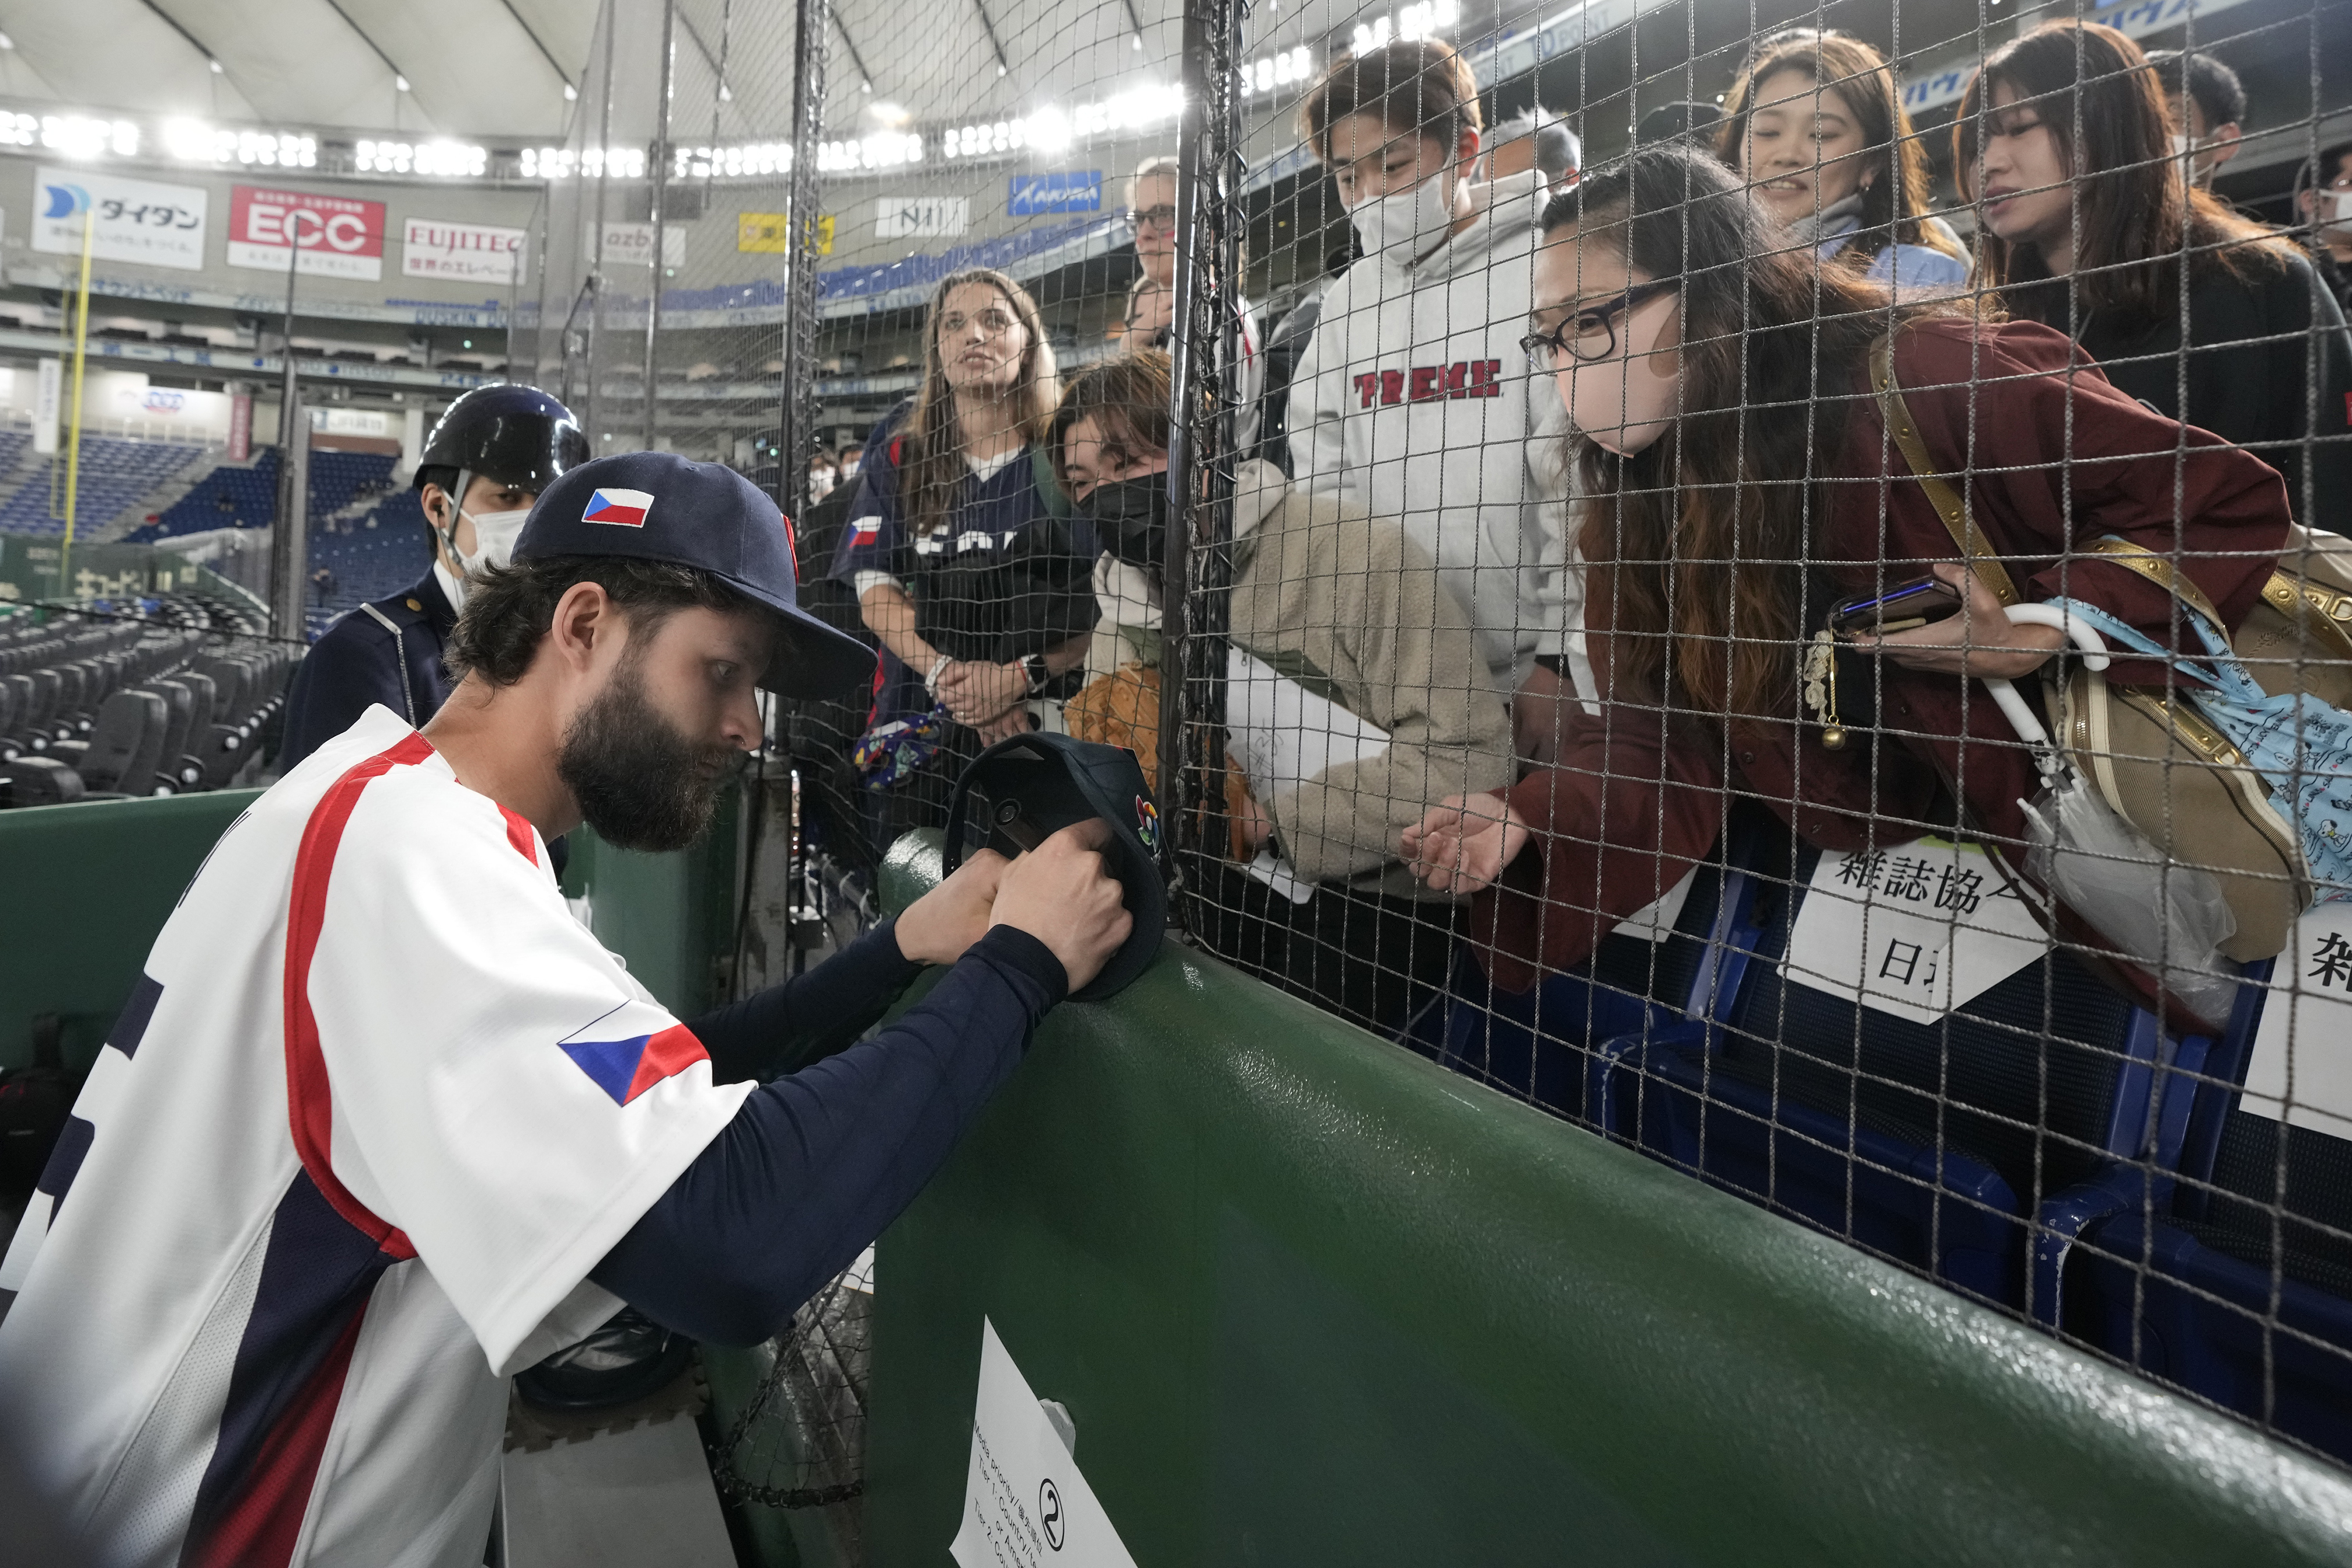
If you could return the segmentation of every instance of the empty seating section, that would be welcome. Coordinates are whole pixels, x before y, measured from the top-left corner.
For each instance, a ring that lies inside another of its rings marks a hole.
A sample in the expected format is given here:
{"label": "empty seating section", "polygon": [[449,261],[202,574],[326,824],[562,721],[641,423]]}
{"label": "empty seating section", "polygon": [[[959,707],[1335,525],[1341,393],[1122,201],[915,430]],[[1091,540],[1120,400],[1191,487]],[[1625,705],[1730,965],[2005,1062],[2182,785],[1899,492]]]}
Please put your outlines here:
{"label": "empty seating section", "polygon": [[409,523],[346,534],[337,530],[313,534],[310,545],[310,564],[314,573],[323,569],[330,575],[322,595],[314,590],[311,606],[330,620],[369,601],[384,598],[417,581],[429,568],[431,555],[420,516]]}
{"label": "empty seating section", "polygon": [[253,770],[283,704],[294,661],[285,645],[258,638],[259,626],[239,606],[189,593],[142,603],[147,619],[127,621],[21,612],[0,620],[0,807],[55,804],[81,800],[179,793],[222,788]]}
{"label": "empty seating section", "polygon": [[[224,463],[214,468],[157,517],[128,537],[137,543],[226,528],[268,527],[276,517],[279,459],[276,448],[262,451],[249,465]],[[370,497],[390,492],[395,458],[392,455],[314,449],[310,457],[308,515],[314,527]]]}
{"label": "empty seating section", "polygon": [[262,452],[250,465],[221,464],[197,482],[183,497],[163,510],[157,521],[132,531],[127,538],[135,542],[209,531],[226,527],[256,528],[268,526],[275,517],[278,453],[273,448]]}
{"label": "empty seating section", "polygon": [[[78,533],[89,533],[131,507],[201,456],[205,448],[190,444],[122,440],[86,435],[81,443],[75,508]],[[0,532],[27,535],[60,535],[64,532],[63,507],[64,484],[68,465],[63,452],[35,464],[26,478],[0,505]]]}
{"label": "empty seating section", "polygon": [[1418,1031],[1446,1064],[1758,1203],[2068,1333],[2336,1456],[2352,1460],[2352,1142],[2242,1109],[2241,1093],[2264,1005],[2283,1007],[2267,964],[2248,967],[2231,1024],[2219,1037],[2174,1039],[2062,950],[2026,964],[1931,1023],[1801,984],[1783,963],[1819,858],[1764,812],[1745,810],[1660,927],[1609,936],[1591,962],[1516,996],[1492,988],[1465,953],[1440,1019]]}
{"label": "empty seating section", "polygon": [[388,490],[395,460],[393,455],[320,449],[313,449],[310,456],[308,516],[315,522],[325,519],[367,496]]}

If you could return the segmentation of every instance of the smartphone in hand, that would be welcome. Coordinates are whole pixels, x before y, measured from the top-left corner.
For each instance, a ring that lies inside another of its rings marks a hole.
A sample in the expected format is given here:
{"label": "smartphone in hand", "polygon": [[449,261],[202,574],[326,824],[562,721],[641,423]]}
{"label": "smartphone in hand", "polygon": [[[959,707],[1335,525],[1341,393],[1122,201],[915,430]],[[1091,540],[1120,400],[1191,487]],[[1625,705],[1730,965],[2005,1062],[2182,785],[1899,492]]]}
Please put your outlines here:
{"label": "smartphone in hand", "polygon": [[1885,634],[1910,630],[1957,614],[1963,604],[1958,591],[1942,580],[1930,576],[1906,582],[1880,593],[1852,596],[1834,604],[1828,613],[1828,629],[1838,637],[1849,637],[1860,634]]}

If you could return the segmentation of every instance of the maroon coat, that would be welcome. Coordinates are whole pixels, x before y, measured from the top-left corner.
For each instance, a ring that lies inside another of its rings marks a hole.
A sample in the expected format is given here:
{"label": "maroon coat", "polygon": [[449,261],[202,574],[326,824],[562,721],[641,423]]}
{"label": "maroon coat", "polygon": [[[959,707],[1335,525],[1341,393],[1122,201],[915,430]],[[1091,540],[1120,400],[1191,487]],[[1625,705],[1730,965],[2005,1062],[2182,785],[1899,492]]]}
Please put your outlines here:
{"label": "maroon coat", "polygon": [[[1563,730],[1558,766],[1528,776],[1508,797],[1536,835],[1497,885],[1473,901],[1473,936],[1496,983],[1522,990],[1543,970],[1580,963],[1612,925],[1676,883],[1717,840],[1731,793],[1758,797],[1812,844],[1836,851],[1880,843],[1952,827],[1927,820],[1941,779],[1956,789],[1970,829],[1996,844],[2022,841],[2021,801],[2040,789],[2031,758],[1980,683],[1882,663],[1877,744],[1859,733],[1843,752],[1822,747],[1817,727],[1790,721],[1735,720],[1704,741],[1688,723],[1668,724],[1654,700],[1609,701],[1601,715],[1578,714]],[[1895,345],[1895,374],[1935,468],[1954,477],[1967,471],[1976,524],[2029,601],[2070,595],[2099,605],[2163,643],[2175,643],[2168,596],[2132,570],[2073,549],[2108,534],[2173,555],[2235,630],[2253,606],[2282,548],[2290,514],[2284,484],[2273,468],[2204,432],[2159,416],[2115,388],[2062,334],[2038,324],[1927,319],[1907,328]],[[1864,367],[1857,367],[1844,451],[1832,476],[1819,565],[1844,593],[1884,590],[1962,554],[1887,434]],[[1586,585],[1587,641],[1603,694],[1612,693],[1612,594],[1608,567],[1595,565]],[[2116,659],[2110,676],[2126,683],[2161,683],[2154,663]],[[2092,939],[2070,920],[2070,938]]]}

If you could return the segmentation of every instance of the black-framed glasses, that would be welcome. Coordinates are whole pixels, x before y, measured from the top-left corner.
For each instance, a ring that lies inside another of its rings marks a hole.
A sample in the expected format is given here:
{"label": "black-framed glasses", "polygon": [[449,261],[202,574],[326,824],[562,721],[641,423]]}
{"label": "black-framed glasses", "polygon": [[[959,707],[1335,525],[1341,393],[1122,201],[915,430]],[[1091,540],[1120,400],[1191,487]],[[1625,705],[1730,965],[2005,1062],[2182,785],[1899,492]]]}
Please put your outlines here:
{"label": "black-framed glasses", "polygon": [[1172,232],[1176,225],[1177,212],[1173,204],[1160,204],[1150,207],[1129,209],[1126,215],[1130,225],[1139,230],[1149,226],[1158,231]]}
{"label": "black-framed glasses", "polygon": [[1573,313],[1549,332],[1535,332],[1522,338],[1519,344],[1538,373],[1551,373],[1566,360],[1593,361],[1610,358],[1617,349],[1617,320],[1647,300],[1677,288],[1676,280],[1654,280],[1632,287],[1605,303]]}

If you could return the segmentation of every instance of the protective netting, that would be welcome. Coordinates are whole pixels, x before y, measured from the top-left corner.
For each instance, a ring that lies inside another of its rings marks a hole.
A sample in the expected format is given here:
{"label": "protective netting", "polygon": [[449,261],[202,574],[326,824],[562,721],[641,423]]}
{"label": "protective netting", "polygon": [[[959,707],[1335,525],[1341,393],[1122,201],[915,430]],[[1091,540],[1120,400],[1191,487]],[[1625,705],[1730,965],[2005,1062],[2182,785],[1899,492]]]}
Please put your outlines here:
{"label": "protective netting", "polygon": [[[655,37],[692,13],[722,71],[673,43],[668,89],[634,70],[592,149],[647,143],[628,94],[714,151],[551,186],[541,379],[591,402],[600,450],[643,441],[776,469],[816,603],[885,650],[873,696],[792,717],[801,816],[837,886],[908,828],[939,825],[956,769],[992,738],[1038,725],[1134,747],[1156,776],[1183,936],[1389,1040],[2330,1455],[2352,1455],[2352,865],[2343,852],[2352,629],[2352,9],[2286,0],[2027,7],[1932,0],[1769,7],[1603,0],[1558,12],[1438,0],[1411,5],[852,4],[653,7],[619,25]],[[620,274],[563,262],[593,203],[615,221],[677,212],[699,181],[701,213],[653,333]],[[806,239],[721,322],[695,293],[697,257],[740,210]]]}

